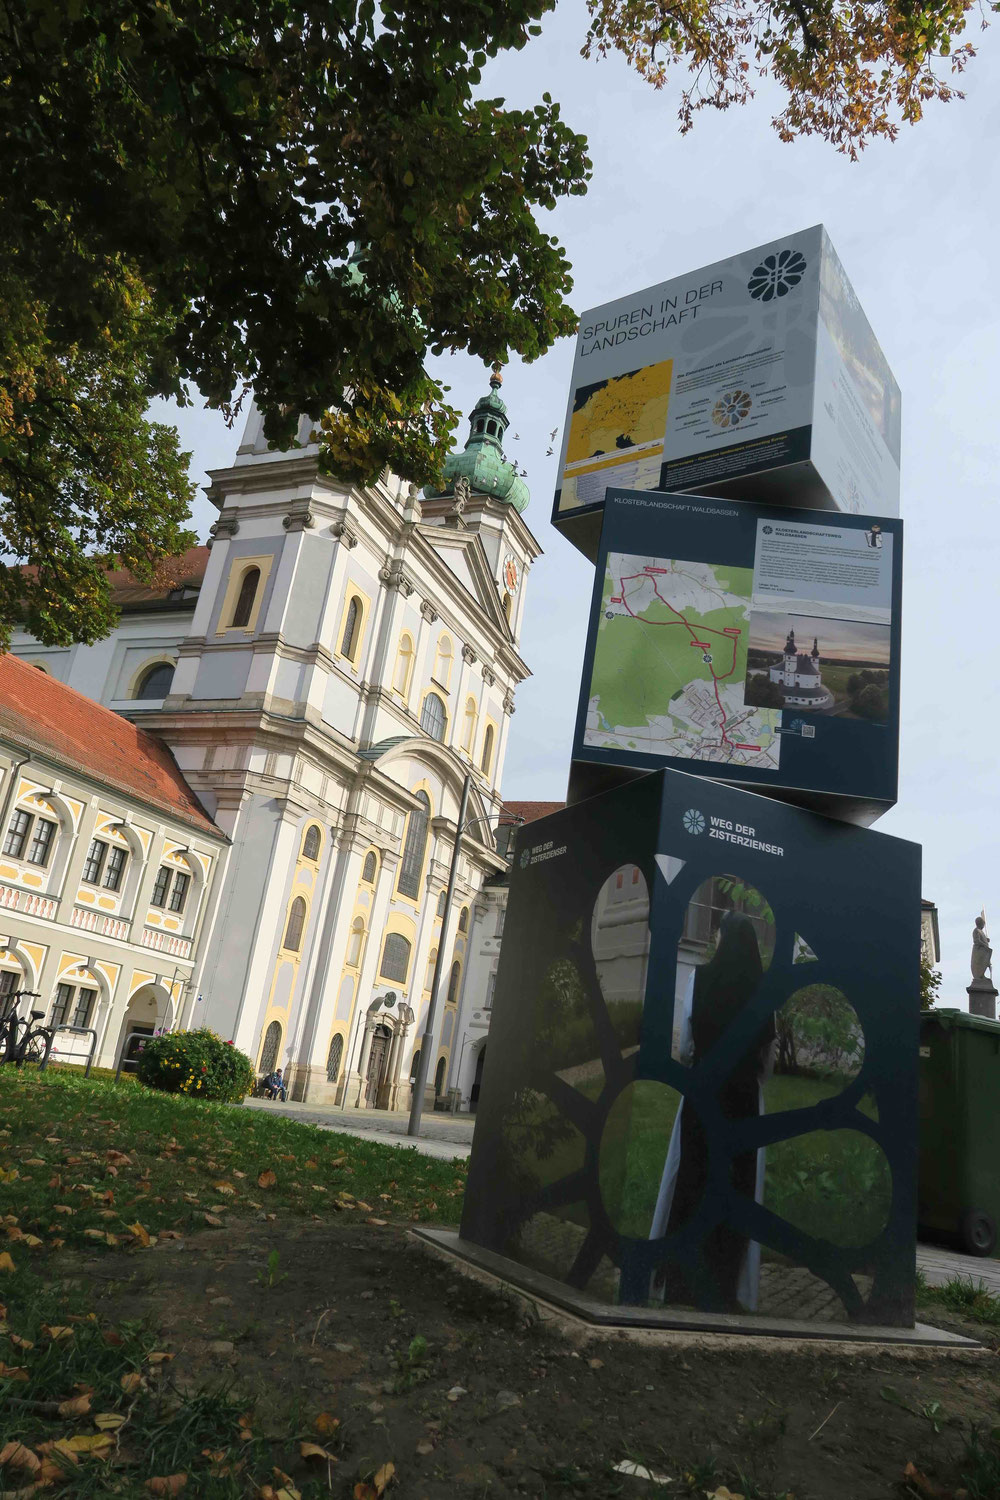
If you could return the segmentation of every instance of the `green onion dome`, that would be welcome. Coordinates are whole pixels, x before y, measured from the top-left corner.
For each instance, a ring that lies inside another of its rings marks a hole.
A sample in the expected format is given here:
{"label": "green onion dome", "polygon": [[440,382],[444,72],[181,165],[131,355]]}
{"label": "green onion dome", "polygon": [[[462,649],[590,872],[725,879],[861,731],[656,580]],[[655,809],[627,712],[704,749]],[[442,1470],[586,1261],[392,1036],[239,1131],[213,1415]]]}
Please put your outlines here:
{"label": "green onion dome", "polygon": [[490,380],[490,393],[479,399],[470,416],[470,433],[463,452],[450,454],[445,462],[442,488],[427,487],[423,493],[429,498],[452,495],[458,478],[466,477],[471,492],[490,495],[513,505],[519,512],[523,512],[530,500],[530,493],[515,465],[504,456],[502,442],[510,422],[505,404],[498,393],[503,378],[495,365]]}

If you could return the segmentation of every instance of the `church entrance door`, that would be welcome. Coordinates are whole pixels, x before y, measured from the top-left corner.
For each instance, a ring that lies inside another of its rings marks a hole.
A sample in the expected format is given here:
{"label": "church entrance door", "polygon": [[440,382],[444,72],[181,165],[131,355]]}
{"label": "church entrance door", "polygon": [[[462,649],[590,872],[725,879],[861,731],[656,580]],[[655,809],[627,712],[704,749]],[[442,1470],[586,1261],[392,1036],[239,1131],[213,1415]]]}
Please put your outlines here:
{"label": "church entrance door", "polygon": [[376,1108],[379,1092],[386,1070],[391,1040],[391,1033],[387,1027],[377,1026],[373,1035],[366,1078],[365,1095],[366,1108]]}

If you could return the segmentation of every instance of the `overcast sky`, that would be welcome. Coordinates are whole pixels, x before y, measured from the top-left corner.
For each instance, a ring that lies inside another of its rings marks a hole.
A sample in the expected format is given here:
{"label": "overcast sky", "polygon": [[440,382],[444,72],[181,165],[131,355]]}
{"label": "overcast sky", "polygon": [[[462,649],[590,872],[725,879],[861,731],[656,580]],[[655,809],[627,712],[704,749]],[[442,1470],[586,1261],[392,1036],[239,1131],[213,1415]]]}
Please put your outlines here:
{"label": "overcast sky", "polygon": [[[584,4],[562,0],[538,41],[492,66],[487,89],[519,107],[535,103],[546,89],[562,103],[566,120],[589,135],[595,175],[587,197],[569,199],[545,220],[566,247],[575,268],[574,306],[585,309],[820,222],[826,225],[902,390],[902,515],[906,521],[900,800],[877,827],[924,844],[923,892],[940,906],[945,1004],[965,1006],[972,924],[983,903],[1000,950],[1000,861],[997,857],[998,607],[997,447],[1000,430],[1000,315],[997,308],[998,170],[1000,30],[970,34],[981,52],[966,74],[966,101],[935,107],[893,145],[872,146],[855,165],[815,139],[783,145],[769,126],[776,95],[762,92],[748,109],[703,114],[687,138],[675,130],[680,81],[657,95],[617,60],[586,63],[578,56],[586,25]],[[527,470],[532,502],[525,517],[546,552],[530,574],[522,651],[534,675],[519,691],[502,787],[509,799],[557,799],[564,795],[593,568],[548,524],[558,456],[544,457],[550,430],[563,424],[574,342],[566,339],[533,366],[509,365],[502,390],[513,418],[508,452]],[[178,420],[199,484],[206,469],[230,463],[238,440],[215,414],[188,411]],[[466,411],[487,386],[484,369],[463,356],[446,362],[454,400]],[[214,513],[200,500],[195,521],[203,538]]]}

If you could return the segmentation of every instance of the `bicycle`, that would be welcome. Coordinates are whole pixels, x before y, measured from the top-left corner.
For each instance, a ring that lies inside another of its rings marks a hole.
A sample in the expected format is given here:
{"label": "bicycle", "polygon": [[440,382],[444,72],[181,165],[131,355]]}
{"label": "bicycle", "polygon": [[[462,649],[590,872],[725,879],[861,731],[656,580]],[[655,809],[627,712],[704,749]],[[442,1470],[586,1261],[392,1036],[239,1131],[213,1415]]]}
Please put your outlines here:
{"label": "bicycle", "polygon": [[37,1025],[46,1013],[42,1010],[30,1010],[27,1018],[20,1016],[19,1007],[23,1000],[37,1000],[41,998],[38,992],[17,990],[10,993],[0,1001],[0,1064],[9,1063],[20,1068],[27,1062],[44,1068],[48,1061],[54,1038],[54,1029]]}

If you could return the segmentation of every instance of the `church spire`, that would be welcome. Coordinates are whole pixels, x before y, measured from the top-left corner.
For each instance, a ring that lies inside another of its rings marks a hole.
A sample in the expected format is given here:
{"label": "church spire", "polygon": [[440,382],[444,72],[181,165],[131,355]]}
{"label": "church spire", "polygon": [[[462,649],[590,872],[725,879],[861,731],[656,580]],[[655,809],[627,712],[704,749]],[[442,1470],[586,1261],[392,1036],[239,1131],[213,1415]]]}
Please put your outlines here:
{"label": "church spire", "polygon": [[463,452],[450,454],[445,462],[443,483],[440,489],[429,487],[423,492],[429,498],[453,494],[456,479],[464,476],[468,480],[470,492],[484,494],[509,502],[520,512],[526,508],[531,496],[515,464],[506,458],[503,451],[503,441],[510,424],[507,408],[499,393],[502,385],[502,376],[499,364],[493,364],[489,384],[491,390],[477,401],[469,417],[469,433]]}

